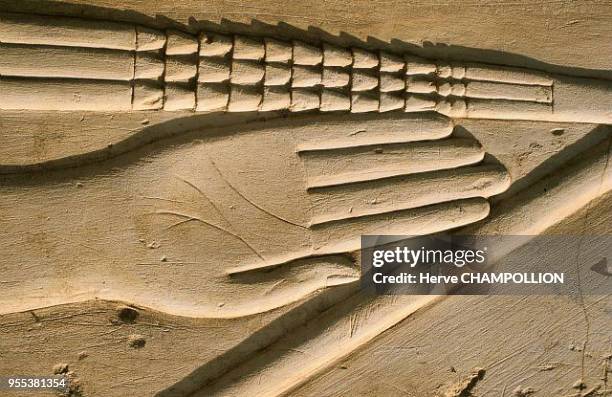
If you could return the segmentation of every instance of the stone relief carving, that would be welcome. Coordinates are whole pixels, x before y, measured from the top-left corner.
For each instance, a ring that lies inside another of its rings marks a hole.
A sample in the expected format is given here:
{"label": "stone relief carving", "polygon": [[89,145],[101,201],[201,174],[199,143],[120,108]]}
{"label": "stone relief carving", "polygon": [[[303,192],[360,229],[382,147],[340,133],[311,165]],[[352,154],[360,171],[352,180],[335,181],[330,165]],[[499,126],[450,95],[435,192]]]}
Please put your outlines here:
{"label": "stone relief carving", "polygon": [[[611,187],[609,132],[595,147],[518,193],[512,191],[516,173],[509,163],[499,161],[470,129],[460,127],[465,119],[610,124],[612,120],[612,89],[609,81],[492,64],[425,59],[411,54],[266,37],[203,31],[196,35],[173,29],[161,30],[136,24],[63,17],[5,13],[0,15],[0,109],[9,111],[166,112],[193,112],[195,117],[234,117],[235,113],[257,112],[267,118],[165,136],[129,145],[100,161],[89,149],[56,158],[67,162],[47,167],[45,161],[32,161],[39,168],[0,165],[0,214],[12,224],[1,245],[17,256],[2,260],[2,314],[6,314],[94,300],[119,301],[165,314],[218,321],[311,310],[317,299],[330,299],[322,314],[303,314],[316,322],[287,321],[295,332],[262,338],[271,349],[259,354],[254,347],[243,348],[244,359],[232,349],[162,388],[158,396],[284,395],[439,297],[375,297],[359,294],[359,237],[364,234],[423,235],[465,227],[472,233],[537,234],[565,219],[590,202],[607,194]],[[303,360],[303,351],[315,358]]]}
{"label": "stone relief carving", "polygon": [[608,84],[594,79],[568,78],[525,69],[481,64],[429,60],[408,54],[395,54],[358,48],[343,48],[325,43],[313,45],[298,41],[285,41],[264,37],[220,34],[203,31],[197,36],[174,30],[161,31],[134,24],[82,20],[73,18],[26,16],[22,14],[4,14],[0,27],[3,59],[0,67],[3,95],[0,107],[4,109],[97,110],[178,110],[242,112],[286,110],[297,112],[316,109],[324,112],[349,111],[354,113],[402,110],[408,112],[435,111],[450,117],[574,121],[609,123],[611,119]]}

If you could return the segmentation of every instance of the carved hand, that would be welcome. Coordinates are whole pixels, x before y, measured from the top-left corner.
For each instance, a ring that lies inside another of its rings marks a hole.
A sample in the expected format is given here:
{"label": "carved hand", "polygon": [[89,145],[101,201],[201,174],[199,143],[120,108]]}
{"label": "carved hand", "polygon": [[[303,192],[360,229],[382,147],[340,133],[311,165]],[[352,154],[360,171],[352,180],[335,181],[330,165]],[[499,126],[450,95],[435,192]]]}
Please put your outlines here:
{"label": "carved hand", "polygon": [[385,115],[310,116],[264,122],[239,130],[204,131],[163,141],[101,164],[32,175],[4,176],[0,212],[6,238],[0,242],[3,251],[12,253],[2,258],[3,280],[2,299],[5,310],[23,310],[50,301],[58,303],[96,297],[128,301],[177,314],[211,317],[234,317],[265,311],[294,302],[325,287],[355,281],[360,273],[352,253],[358,249],[360,234],[427,234],[472,223],[488,215],[487,197],[505,191],[510,181],[502,166],[480,164],[485,154],[476,140],[451,136],[452,123],[441,115],[400,113]]}

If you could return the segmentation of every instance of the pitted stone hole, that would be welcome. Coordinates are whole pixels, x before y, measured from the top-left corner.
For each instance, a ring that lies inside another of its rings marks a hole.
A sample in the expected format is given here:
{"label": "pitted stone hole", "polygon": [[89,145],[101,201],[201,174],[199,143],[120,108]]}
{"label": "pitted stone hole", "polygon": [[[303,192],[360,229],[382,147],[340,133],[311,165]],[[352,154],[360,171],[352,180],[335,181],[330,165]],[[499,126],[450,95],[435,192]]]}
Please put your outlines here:
{"label": "pitted stone hole", "polygon": [[560,136],[564,134],[565,132],[566,131],[562,128],[555,128],[550,131],[552,135],[556,136]]}
{"label": "pitted stone hole", "polygon": [[124,307],[119,307],[117,313],[119,320],[124,323],[130,324],[135,323],[137,319],[139,316],[139,312],[135,309],[131,307],[127,306],[122,306]]}

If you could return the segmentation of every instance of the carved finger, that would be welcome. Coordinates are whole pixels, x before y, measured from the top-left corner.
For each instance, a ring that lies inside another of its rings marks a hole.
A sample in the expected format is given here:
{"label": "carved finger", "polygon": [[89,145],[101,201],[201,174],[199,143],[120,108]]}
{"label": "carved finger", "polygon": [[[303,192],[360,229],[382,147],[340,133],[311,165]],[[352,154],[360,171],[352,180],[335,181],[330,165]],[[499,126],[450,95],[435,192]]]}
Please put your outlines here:
{"label": "carved finger", "polygon": [[301,152],[380,144],[409,142],[441,139],[450,136],[453,130],[453,124],[450,119],[435,113],[395,113],[382,117],[378,115],[353,115],[346,117],[327,116],[320,128],[314,129],[311,133],[307,134],[297,146],[297,153]]}
{"label": "carved finger", "polygon": [[308,176],[307,184],[309,188],[337,185],[362,181],[373,180],[393,176],[447,169],[478,163],[484,158],[484,151],[477,141],[471,139],[451,138],[444,140],[373,146],[369,146],[300,152],[300,156],[304,159]]}
{"label": "carved finger", "polygon": [[256,267],[239,271],[230,271],[228,275],[229,281],[236,288],[247,288],[248,293],[237,296],[235,301],[227,301],[223,306],[218,308],[216,317],[236,317],[268,311],[300,300],[322,289],[357,282],[360,278],[360,268],[354,264],[350,257],[343,255],[330,255],[326,256],[312,257],[293,260],[277,266],[265,267]]}
{"label": "carved finger", "polygon": [[356,251],[362,248],[360,239],[362,235],[374,234],[395,235],[402,239],[409,235],[424,235],[452,229],[479,221],[487,216],[490,208],[487,200],[483,198],[471,198],[381,214],[365,215],[357,217],[334,220],[322,223],[311,225],[312,235],[312,249],[288,256],[271,258],[263,262],[242,265],[229,269],[227,273],[232,276],[269,270],[290,264],[295,261],[310,257],[344,253]]}
{"label": "carved finger", "polygon": [[386,213],[334,220],[323,223],[312,225],[315,252],[325,253],[348,252],[359,249],[361,235],[375,234],[396,235],[425,235],[451,229],[478,221],[487,216],[489,212],[489,202],[483,198],[471,198],[410,209]]}
{"label": "carved finger", "polygon": [[510,183],[510,179],[504,167],[494,165],[466,167],[451,170],[437,171],[381,179],[364,183],[355,183],[310,189],[309,194],[313,203],[313,217],[311,223],[315,225],[332,221],[425,206],[437,203],[476,197],[488,197],[501,193],[507,189]]}
{"label": "carved finger", "polygon": [[[307,284],[312,284],[308,289],[310,291],[328,286],[338,285],[355,281],[359,279],[360,271],[349,256],[341,255],[330,255],[326,256],[308,257],[285,262],[283,266],[273,267],[259,268],[255,267],[239,272],[228,272],[232,282],[252,285],[259,284],[268,284],[272,286],[271,290],[286,290],[290,288],[301,288],[300,283]],[[276,284],[281,281],[286,284],[282,287]]]}

